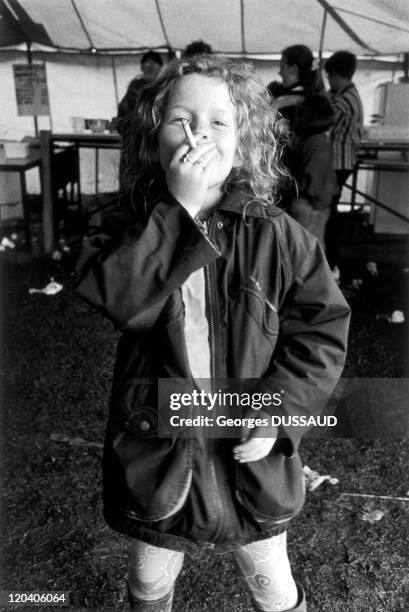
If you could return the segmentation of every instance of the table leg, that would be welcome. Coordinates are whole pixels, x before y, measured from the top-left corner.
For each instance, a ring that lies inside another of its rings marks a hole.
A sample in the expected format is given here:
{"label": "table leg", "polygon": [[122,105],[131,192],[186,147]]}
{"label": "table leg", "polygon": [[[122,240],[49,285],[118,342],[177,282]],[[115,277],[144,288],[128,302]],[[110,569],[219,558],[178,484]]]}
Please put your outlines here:
{"label": "table leg", "polygon": [[52,184],[51,165],[52,144],[49,131],[40,131],[40,143],[42,163],[42,183],[43,205],[43,245],[45,253],[51,253],[54,248],[54,232],[53,209]]}
{"label": "table leg", "polygon": [[98,201],[99,185],[99,149],[95,147],[95,193],[96,201]]}
{"label": "table leg", "polygon": [[350,204],[352,213],[354,210],[355,205],[356,201],[357,185],[359,166],[359,162],[354,166],[352,174],[352,183],[351,202]]}
{"label": "table leg", "polygon": [[23,210],[23,217],[24,223],[26,244],[28,249],[31,249],[31,235],[30,226],[29,205],[26,187],[25,171],[23,170],[19,172],[21,193]]}

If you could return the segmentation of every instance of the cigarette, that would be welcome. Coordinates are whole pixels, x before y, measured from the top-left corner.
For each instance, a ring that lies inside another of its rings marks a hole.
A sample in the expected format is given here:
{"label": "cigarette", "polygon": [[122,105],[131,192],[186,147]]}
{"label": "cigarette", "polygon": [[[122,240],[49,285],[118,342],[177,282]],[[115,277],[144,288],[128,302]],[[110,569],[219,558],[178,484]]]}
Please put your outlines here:
{"label": "cigarette", "polygon": [[195,139],[190,128],[188,121],[185,118],[182,123],[184,130],[190,146],[192,150],[193,149],[196,148],[197,144]]}

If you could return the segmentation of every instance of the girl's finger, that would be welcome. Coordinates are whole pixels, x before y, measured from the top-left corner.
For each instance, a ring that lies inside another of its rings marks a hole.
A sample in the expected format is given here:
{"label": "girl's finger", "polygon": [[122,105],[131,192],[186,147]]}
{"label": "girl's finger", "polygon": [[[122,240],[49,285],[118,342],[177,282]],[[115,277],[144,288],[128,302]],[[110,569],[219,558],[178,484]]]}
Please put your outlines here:
{"label": "girl's finger", "polygon": [[264,446],[252,452],[244,453],[246,454],[236,456],[235,459],[240,463],[250,462],[257,461],[263,458],[268,455],[270,451],[269,447],[264,447]]}
{"label": "girl's finger", "polygon": [[194,162],[194,165],[199,165],[203,170],[207,169],[211,161],[216,157],[216,152],[217,154],[216,148],[215,148],[206,152],[198,159]]}
{"label": "girl's finger", "polygon": [[209,153],[214,153],[216,146],[213,142],[205,142],[207,143],[202,143],[198,145],[195,149],[189,149],[187,154],[182,155],[182,160],[187,159],[190,163],[194,165],[200,160],[202,161],[203,156],[205,156]]}
{"label": "girl's finger", "polygon": [[248,450],[252,450],[258,447],[263,444],[266,440],[270,440],[267,438],[255,437],[251,437],[246,440],[240,444],[235,447],[234,447],[233,451],[236,452],[247,452]]}
{"label": "girl's finger", "polygon": [[174,167],[182,163],[187,156],[192,165],[200,156],[204,152],[210,149],[214,149],[216,145],[212,142],[206,142],[199,145],[194,149],[190,149],[188,142],[183,142],[175,151],[172,158],[170,162],[170,166]]}
{"label": "girl's finger", "polygon": [[274,445],[276,438],[250,438],[245,442],[237,446],[233,449],[235,461],[236,460],[240,462],[256,461],[268,455]]}

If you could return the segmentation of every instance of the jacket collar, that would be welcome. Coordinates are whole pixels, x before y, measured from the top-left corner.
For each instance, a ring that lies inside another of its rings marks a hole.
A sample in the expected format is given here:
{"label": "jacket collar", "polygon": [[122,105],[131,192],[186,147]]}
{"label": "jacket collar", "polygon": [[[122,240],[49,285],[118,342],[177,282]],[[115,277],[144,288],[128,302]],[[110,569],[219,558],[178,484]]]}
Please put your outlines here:
{"label": "jacket collar", "polygon": [[270,216],[275,216],[282,213],[283,211],[274,205],[264,206],[249,194],[236,189],[226,195],[217,208],[218,211],[222,211],[229,212],[249,217],[266,218]]}

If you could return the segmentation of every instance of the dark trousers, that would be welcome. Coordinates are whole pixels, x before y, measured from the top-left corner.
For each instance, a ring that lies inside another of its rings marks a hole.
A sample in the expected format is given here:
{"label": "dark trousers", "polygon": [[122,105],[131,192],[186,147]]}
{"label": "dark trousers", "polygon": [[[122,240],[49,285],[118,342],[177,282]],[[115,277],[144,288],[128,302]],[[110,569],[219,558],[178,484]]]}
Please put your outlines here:
{"label": "dark trousers", "polygon": [[342,189],[348,178],[352,174],[352,169],[350,170],[335,170],[338,186],[338,191],[331,204],[331,212],[326,227],[325,238],[326,252],[327,258],[331,268],[339,264],[339,214],[337,208],[341,195]]}

